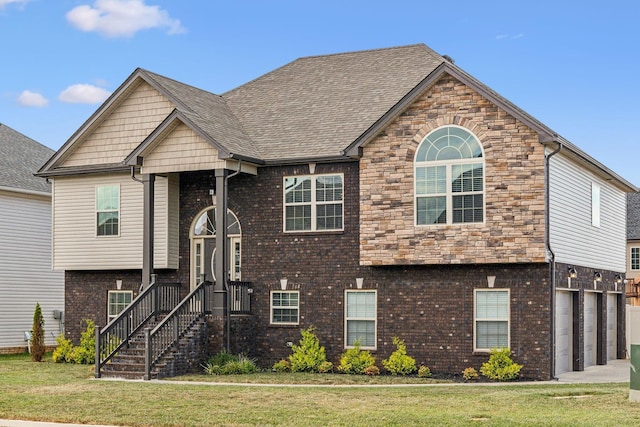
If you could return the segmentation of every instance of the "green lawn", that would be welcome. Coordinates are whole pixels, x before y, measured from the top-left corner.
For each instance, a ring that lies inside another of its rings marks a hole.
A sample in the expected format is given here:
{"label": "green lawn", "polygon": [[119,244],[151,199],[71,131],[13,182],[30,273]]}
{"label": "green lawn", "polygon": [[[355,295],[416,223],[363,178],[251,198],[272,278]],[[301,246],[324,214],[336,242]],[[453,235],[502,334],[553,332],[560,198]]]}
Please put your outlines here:
{"label": "green lawn", "polygon": [[[375,426],[440,425],[526,426],[640,426],[640,405],[628,402],[628,384],[577,385],[573,384],[525,384],[491,386],[450,384],[403,387],[392,385],[381,387],[312,387],[202,385],[198,383],[170,383],[105,381],[92,379],[93,368],[88,366],[53,364],[48,356],[46,362],[34,363],[26,355],[14,356],[0,356],[0,418],[143,426],[175,426],[308,425]],[[355,382],[349,376],[261,374],[251,378],[269,382],[280,377],[289,384],[298,381],[337,384]],[[214,381],[221,377],[189,376],[187,380]],[[361,381],[390,382],[389,376],[374,380],[366,379]],[[239,376],[237,380],[242,381],[249,377]]]}

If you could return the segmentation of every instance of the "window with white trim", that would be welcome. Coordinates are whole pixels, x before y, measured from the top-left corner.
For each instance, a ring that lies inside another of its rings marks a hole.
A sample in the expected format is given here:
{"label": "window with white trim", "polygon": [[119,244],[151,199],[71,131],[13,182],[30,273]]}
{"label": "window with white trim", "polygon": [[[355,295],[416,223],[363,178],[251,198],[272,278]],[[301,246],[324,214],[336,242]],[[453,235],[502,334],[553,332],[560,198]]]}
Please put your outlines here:
{"label": "window with white trim", "polygon": [[133,291],[129,290],[108,290],[108,305],[107,309],[108,321],[110,321],[118,316],[118,314],[128,306],[131,302],[133,298]]}
{"label": "window with white trim", "polygon": [[299,322],[299,291],[271,291],[271,324],[288,325],[297,325]]}
{"label": "window with white trim", "polygon": [[434,130],[425,137],[417,149],[414,161],[415,183],[415,221],[417,225],[472,223],[480,223],[484,221],[484,164],[482,148],[477,138],[466,129],[458,126],[446,126]]}
{"label": "window with white trim", "polygon": [[96,232],[97,236],[115,236],[119,235],[119,185],[104,185],[96,187]]}
{"label": "window with white trim", "polygon": [[630,250],[630,269],[633,270],[640,270],[640,247],[632,247]]}
{"label": "window with white trim", "polygon": [[510,348],[510,310],[509,289],[474,289],[474,351],[489,351],[495,348]]}
{"label": "window with white trim", "polygon": [[284,177],[284,230],[288,232],[295,231],[316,231],[343,230],[343,191],[344,187],[342,174],[334,174],[332,175],[320,175]]}
{"label": "window with white trim", "polygon": [[373,290],[345,290],[345,343],[347,348],[353,347],[357,340],[363,349],[376,349],[377,327],[377,292]]}

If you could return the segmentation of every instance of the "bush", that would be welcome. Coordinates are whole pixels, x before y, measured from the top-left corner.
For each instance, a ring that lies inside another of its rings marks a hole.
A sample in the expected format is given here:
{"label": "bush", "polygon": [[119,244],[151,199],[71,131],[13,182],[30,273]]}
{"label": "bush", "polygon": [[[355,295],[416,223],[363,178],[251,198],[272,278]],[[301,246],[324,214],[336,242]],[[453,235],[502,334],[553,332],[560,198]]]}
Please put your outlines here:
{"label": "bush", "polygon": [[397,348],[390,356],[389,358],[382,361],[383,367],[393,375],[407,375],[416,371],[416,364],[415,359],[407,355],[406,350],[406,346],[403,340],[402,340],[397,337],[393,337],[393,343]]}
{"label": "bush", "polygon": [[78,364],[91,364],[95,363],[95,323],[91,320],[85,319],[87,326],[86,330],[81,334],[80,345],[74,348],[73,353],[73,360]]}
{"label": "bush", "polygon": [[321,373],[329,373],[333,371],[333,363],[329,361],[324,361],[326,362],[322,362],[318,367],[318,372]]}
{"label": "bush", "polygon": [[52,359],[54,363],[73,363],[74,361],[73,354],[74,346],[71,340],[65,338],[64,333],[56,338],[56,347],[53,352]]}
{"label": "bush", "polygon": [[225,351],[222,351],[211,357],[202,365],[205,373],[209,375],[222,375],[245,374],[251,374],[259,371],[258,367],[256,366],[255,361],[249,358],[245,355],[234,355]]}
{"label": "bush", "polygon": [[464,380],[469,381],[474,381],[478,379],[478,373],[476,369],[472,367],[468,367],[462,371],[462,375]]}
{"label": "bush", "polygon": [[346,350],[342,355],[340,359],[340,364],[338,367],[338,371],[348,374],[361,374],[365,373],[365,370],[371,366],[375,365],[375,359],[369,351],[361,350],[361,346],[359,341],[356,341],[353,348]]}
{"label": "bush", "polygon": [[73,343],[62,335],[56,338],[57,346],[53,353],[52,357],[54,362],[58,363],[95,364],[95,324],[92,320],[86,319],[87,329],[81,334],[80,345],[78,346],[73,346]]}
{"label": "bush", "polygon": [[370,376],[375,376],[380,375],[380,369],[375,365],[371,365],[364,369],[364,374]]}
{"label": "bush", "polygon": [[418,377],[423,378],[430,378],[432,375],[430,368],[426,366],[422,365],[421,365],[418,370]]}
{"label": "bush", "polygon": [[489,360],[482,364],[480,371],[486,377],[492,380],[501,381],[507,381],[512,380],[518,377],[520,370],[524,366],[514,363],[510,356],[512,352],[507,348],[503,348],[501,349],[495,349],[491,350]]}
{"label": "bush", "polygon": [[297,345],[295,343],[292,347],[293,352],[289,357],[292,372],[318,372],[318,367],[324,362],[326,362],[326,355],[324,346],[320,346],[319,341],[315,333],[315,328],[311,327],[305,330],[301,330],[302,337]]}
{"label": "bush", "polygon": [[44,354],[46,350],[45,343],[44,320],[39,303],[36,303],[34,314],[30,340],[31,356],[33,361],[37,362],[41,362]]}
{"label": "bush", "polygon": [[273,371],[278,372],[288,372],[291,370],[291,366],[290,362],[286,359],[282,359],[274,364],[272,368]]}

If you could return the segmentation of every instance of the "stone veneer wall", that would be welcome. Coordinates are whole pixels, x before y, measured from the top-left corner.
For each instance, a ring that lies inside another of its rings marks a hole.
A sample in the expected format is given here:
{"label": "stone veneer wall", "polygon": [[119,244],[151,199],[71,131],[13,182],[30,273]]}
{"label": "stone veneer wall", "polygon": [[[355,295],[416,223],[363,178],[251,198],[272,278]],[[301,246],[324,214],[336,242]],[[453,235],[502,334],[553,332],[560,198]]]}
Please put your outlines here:
{"label": "stone veneer wall", "polygon": [[[544,198],[544,151],[536,133],[462,83],[449,76],[444,76],[386,128],[384,132],[363,148],[363,156],[360,162],[361,223],[360,228],[360,262],[364,265],[510,263],[544,262],[545,209]],[[433,129],[452,124],[467,128],[477,136],[484,148],[486,221],[482,224],[415,226],[413,163],[415,153],[422,139]]]}

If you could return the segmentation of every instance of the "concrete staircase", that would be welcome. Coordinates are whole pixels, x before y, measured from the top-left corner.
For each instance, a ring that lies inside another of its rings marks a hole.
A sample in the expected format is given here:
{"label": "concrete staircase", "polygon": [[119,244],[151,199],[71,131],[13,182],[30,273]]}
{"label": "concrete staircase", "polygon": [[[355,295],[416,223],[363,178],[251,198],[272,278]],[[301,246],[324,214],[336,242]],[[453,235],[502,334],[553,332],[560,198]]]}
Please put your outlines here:
{"label": "concrete staircase", "polygon": [[[188,331],[167,351],[151,370],[150,379],[158,379],[166,377],[170,377],[192,372],[200,372],[202,369],[201,365],[207,356],[208,344],[208,327],[205,319],[201,319],[190,327]],[[121,349],[102,369],[102,377],[109,378],[118,378],[142,380],[145,375],[145,336],[144,329],[149,328],[153,329],[159,321],[150,321],[142,330],[132,337],[129,343],[129,347]]]}

